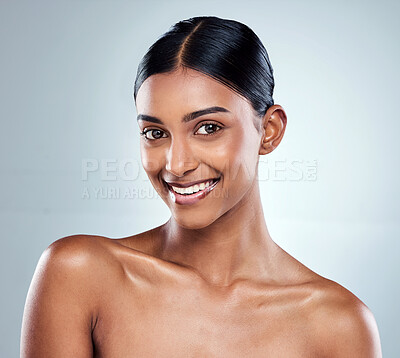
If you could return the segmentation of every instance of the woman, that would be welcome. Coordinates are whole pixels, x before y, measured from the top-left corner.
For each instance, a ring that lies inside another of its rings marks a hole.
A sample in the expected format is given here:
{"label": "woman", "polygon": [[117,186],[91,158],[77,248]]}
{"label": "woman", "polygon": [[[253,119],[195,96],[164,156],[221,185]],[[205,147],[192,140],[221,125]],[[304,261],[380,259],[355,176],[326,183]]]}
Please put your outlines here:
{"label": "woman", "polygon": [[171,217],[166,223],[146,232],[120,239],[83,235],[74,235],[57,240],[47,248],[40,259],[28,293],[22,329],[21,352],[23,357],[291,357],[381,357],[380,339],[374,317],[366,305],[342,286],[313,272],[280,248],[269,235],[261,203],[257,174],[258,157],[272,152],[282,140],[287,122],[285,111],[273,101],[273,72],[267,52],[255,33],[243,23],[213,17],[195,17],[177,23],[153,44],[140,63],[134,89],[134,96],[141,135],[141,157],[143,166],[154,187],[171,211]]}

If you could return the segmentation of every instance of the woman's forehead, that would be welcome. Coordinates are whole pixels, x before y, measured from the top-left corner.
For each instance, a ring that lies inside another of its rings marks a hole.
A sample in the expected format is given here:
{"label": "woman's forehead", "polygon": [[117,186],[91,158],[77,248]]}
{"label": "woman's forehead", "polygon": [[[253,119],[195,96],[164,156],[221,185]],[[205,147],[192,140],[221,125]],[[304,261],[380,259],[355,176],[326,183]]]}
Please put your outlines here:
{"label": "woman's forehead", "polygon": [[142,84],[137,94],[136,100],[136,104],[139,111],[143,111],[150,109],[159,108],[161,109],[173,106],[188,105],[201,108],[213,105],[232,108],[233,110],[239,105],[240,107],[242,101],[247,102],[238,94],[228,87],[207,75],[191,69],[181,70],[170,73],[156,74],[149,77]]}

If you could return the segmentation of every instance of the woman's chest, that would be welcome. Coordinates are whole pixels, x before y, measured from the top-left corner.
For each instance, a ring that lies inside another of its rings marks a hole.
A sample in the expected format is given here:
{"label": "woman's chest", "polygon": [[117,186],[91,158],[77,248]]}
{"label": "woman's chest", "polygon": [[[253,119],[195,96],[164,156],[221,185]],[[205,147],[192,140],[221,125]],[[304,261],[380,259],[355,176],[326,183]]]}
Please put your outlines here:
{"label": "woman's chest", "polygon": [[116,357],[120,358],[129,357],[194,357],[312,357],[313,348],[310,344],[312,333],[308,328],[307,313],[286,295],[232,295],[228,296],[218,293],[203,292],[196,287],[191,288],[158,286],[147,283],[143,285],[128,286],[117,293],[113,292],[103,302],[93,335],[93,341],[95,349],[95,357]]}

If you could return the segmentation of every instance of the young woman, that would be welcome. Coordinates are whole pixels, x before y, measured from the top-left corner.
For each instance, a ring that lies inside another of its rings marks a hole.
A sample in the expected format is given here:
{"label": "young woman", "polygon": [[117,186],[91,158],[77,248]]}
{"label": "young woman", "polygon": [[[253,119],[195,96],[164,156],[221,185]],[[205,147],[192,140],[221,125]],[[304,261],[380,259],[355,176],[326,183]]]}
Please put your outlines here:
{"label": "young woman", "polygon": [[374,316],[365,304],[342,286],[311,271],[277,245],[269,235],[261,204],[257,173],[258,157],[272,152],[282,140],[287,121],[284,109],[273,101],[274,78],[267,51],[253,31],[240,22],[213,17],[195,17],[177,23],[152,45],[140,63],[134,89],[134,95],[141,134],[141,157],[143,166],[152,184],[171,211],[171,218],[165,223],[151,230],[129,237],[117,239],[85,235],[74,235],[57,240],[48,247],[40,258],[27,298],[22,328],[21,357],[123,358],[130,357],[327,357],[381,358],[380,338]]}

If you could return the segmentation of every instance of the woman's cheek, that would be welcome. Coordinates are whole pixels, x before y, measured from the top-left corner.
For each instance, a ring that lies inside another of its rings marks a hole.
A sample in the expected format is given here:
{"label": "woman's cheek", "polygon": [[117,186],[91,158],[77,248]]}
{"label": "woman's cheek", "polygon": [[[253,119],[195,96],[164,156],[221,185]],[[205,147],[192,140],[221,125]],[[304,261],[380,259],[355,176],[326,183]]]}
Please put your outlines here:
{"label": "woman's cheek", "polygon": [[160,159],[159,154],[153,150],[145,148],[142,145],[141,150],[141,155],[142,165],[144,169],[148,175],[153,175],[159,172],[161,168],[162,162],[161,157]]}
{"label": "woman's cheek", "polygon": [[220,163],[223,167],[223,170],[227,179],[236,180],[238,176],[243,170],[243,165],[246,165],[246,160],[245,156],[246,150],[243,145],[239,137],[236,141],[232,140],[225,143],[225,145],[221,146],[214,156],[214,157],[218,159]]}

